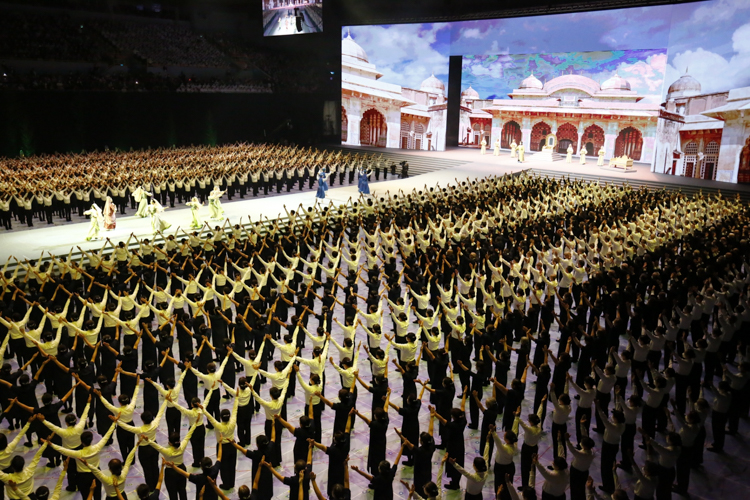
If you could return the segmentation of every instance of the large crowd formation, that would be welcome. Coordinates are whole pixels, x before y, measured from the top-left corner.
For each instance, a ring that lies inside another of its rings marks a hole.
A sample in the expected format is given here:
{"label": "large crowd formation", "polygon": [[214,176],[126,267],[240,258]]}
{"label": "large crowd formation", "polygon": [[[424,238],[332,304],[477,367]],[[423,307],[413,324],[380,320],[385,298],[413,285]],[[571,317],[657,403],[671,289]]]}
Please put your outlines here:
{"label": "large crowd formation", "polygon": [[[0,402],[15,438],[0,437],[0,477],[11,500],[56,498],[64,482],[62,473],[54,491],[35,489],[34,470],[42,457],[67,471],[67,491],[78,491],[83,498],[123,498],[135,486],[127,476],[136,454],[145,478],[134,490],[140,499],[156,498],[163,480],[171,500],[186,500],[188,482],[203,500],[225,499],[234,487],[239,498],[271,498],[288,487],[289,498],[351,498],[350,473],[366,477],[375,499],[394,498],[394,492],[436,500],[463,486],[466,499],[568,498],[663,499],[688,491],[691,474],[703,462],[704,448],[719,454],[748,411],[748,242],[748,211],[738,200],[528,177],[492,178],[359,203],[337,209],[300,208],[264,235],[238,227],[213,234],[165,235],[164,243],[141,242],[136,249],[106,241],[103,249],[21,263],[3,276]],[[237,463],[251,460],[253,484],[235,485]],[[291,400],[305,402],[304,414],[295,422],[286,415]],[[364,449],[351,448],[352,434],[370,436]],[[101,464],[101,451],[119,448],[120,457]],[[204,447],[208,429],[216,435],[216,453]],[[34,458],[27,461],[17,448],[24,439]],[[157,443],[155,435],[166,426],[168,439]],[[601,478],[598,490],[590,476]]]}
{"label": "large crowd formation", "polygon": [[151,149],[126,152],[110,151],[77,154],[69,153],[0,159],[0,217],[5,228],[12,229],[14,222],[32,227],[34,222],[52,224],[56,219],[70,221],[77,214],[80,218],[93,202],[103,207],[109,196],[121,215],[127,214],[127,208],[136,209],[135,192],[140,188],[165,206],[186,203],[196,196],[204,203],[213,186],[220,186],[232,198],[313,188],[317,173],[325,166],[332,185],[354,182],[356,170],[362,166],[373,169],[377,181],[381,172],[387,177],[386,164],[383,159],[355,154],[279,145],[238,143],[233,145]]}

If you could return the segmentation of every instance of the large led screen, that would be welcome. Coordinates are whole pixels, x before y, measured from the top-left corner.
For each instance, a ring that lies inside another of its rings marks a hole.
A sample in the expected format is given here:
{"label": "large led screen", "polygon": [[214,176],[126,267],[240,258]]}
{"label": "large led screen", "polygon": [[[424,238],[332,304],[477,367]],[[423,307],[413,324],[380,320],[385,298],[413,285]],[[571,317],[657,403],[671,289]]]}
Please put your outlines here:
{"label": "large led screen", "polygon": [[262,0],[264,36],[274,36],[319,33],[323,31],[323,23],[322,0]]}
{"label": "large led screen", "polygon": [[[542,147],[542,136],[554,135],[554,152],[564,158],[571,147],[576,162],[584,152],[589,165],[595,165],[601,154],[605,163],[624,158],[653,172],[729,182],[750,183],[750,2],[739,0],[718,0],[686,4],[520,18],[466,21],[436,25],[377,26],[344,28],[342,47],[342,143],[416,149],[441,149],[444,142],[423,140],[428,129],[432,137],[445,137],[445,123],[433,120],[429,105],[407,100],[407,90],[419,91],[421,85],[416,76],[406,79],[412,67],[432,75],[432,66],[452,55],[463,56],[459,118],[459,144],[478,148],[483,139],[490,149],[497,143],[502,152],[522,141],[531,156]],[[374,95],[375,85],[356,87],[351,78],[366,79],[365,70],[357,67],[357,49],[362,51],[360,62],[372,65],[369,79],[395,85],[388,97]],[[374,34],[395,34],[398,45]],[[423,47],[408,55],[404,47]],[[445,85],[448,75],[434,74]],[[425,112],[420,116],[409,113],[413,110]]]}

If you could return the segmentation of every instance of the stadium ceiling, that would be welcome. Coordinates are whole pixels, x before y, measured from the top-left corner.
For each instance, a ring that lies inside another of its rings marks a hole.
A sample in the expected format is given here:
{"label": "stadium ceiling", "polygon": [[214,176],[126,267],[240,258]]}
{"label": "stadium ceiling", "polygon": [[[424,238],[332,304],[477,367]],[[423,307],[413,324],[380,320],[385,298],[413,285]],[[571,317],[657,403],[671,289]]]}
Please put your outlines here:
{"label": "stadium ceiling", "polygon": [[587,1],[573,0],[408,0],[323,0],[336,5],[336,14],[342,25],[375,24],[399,24],[403,23],[438,22],[531,16],[635,7],[687,3],[698,0],[591,0]]}

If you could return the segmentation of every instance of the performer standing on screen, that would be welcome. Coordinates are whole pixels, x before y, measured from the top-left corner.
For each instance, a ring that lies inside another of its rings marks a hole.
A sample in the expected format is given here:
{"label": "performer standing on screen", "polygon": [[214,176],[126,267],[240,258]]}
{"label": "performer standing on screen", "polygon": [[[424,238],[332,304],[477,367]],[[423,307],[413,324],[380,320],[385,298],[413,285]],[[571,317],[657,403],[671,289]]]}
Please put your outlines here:
{"label": "performer standing on screen", "polygon": [[572,144],[568,146],[567,151],[566,159],[566,163],[571,164],[572,162],[572,155],[574,151]]}
{"label": "performer standing on screen", "polygon": [[511,148],[511,158],[516,158],[517,156],[517,150],[518,146],[515,140],[514,138],[510,146]]}
{"label": "performer standing on screen", "polygon": [[111,197],[107,195],[103,213],[104,221],[104,229],[108,231],[115,229],[116,225],[116,217],[117,209]]}
{"label": "performer standing on screen", "polygon": [[523,142],[521,141],[518,146],[518,162],[522,164],[525,160],[525,148]]}
{"label": "performer standing on screen", "polygon": [[191,222],[190,227],[194,229],[198,229],[202,227],[202,222],[199,216],[199,212],[202,205],[198,197],[194,196],[186,205],[191,208],[191,214],[192,218]]}
{"label": "performer standing on screen", "polygon": [[484,155],[486,154],[486,149],[487,143],[486,139],[483,138],[481,142],[481,154]]}
{"label": "performer standing on screen", "polygon": [[582,146],[580,150],[579,149],[580,159],[580,165],[585,165],[586,160],[586,156],[588,152],[585,146]]}
{"label": "performer standing on screen", "polygon": [[499,156],[500,146],[500,142],[499,138],[495,140],[494,147],[494,156]]}
{"label": "performer standing on screen", "polygon": [[597,167],[598,166],[603,166],[604,164],[604,159],[606,152],[604,145],[602,145],[598,153]]}
{"label": "performer standing on screen", "polygon": [[326,199],[326,193],[328,189],[328,182],[327,184],[328,175],[326,172],[325,168],[320,170],[318,177],[318,189],[316,193],[316,198],[321,199]]}
{"label": "performer standing on screen", "polygon": [[208,198],[209,200],[209,215],[210,219],[220,219],[224,216],[224,211],[220,200],[221,196],[226,192],[220,189],[219,186],[214,186],[213,190],[209,194]]}

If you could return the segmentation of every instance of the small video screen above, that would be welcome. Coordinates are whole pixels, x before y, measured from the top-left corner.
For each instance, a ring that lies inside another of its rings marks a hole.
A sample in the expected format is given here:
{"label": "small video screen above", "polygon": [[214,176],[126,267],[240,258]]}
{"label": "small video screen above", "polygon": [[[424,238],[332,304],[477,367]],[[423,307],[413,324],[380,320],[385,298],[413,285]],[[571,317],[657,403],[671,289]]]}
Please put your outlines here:
{"label": "small video screen above", "polygon": [[263,0],[263,24],[264,36],[276,36],[318,33],[323,32],[322,0],[307,1],[303,0]]}

